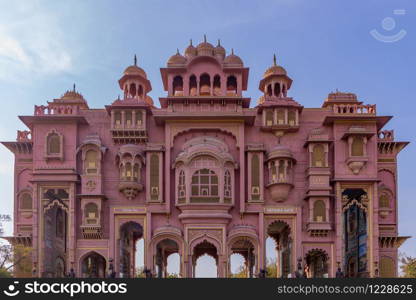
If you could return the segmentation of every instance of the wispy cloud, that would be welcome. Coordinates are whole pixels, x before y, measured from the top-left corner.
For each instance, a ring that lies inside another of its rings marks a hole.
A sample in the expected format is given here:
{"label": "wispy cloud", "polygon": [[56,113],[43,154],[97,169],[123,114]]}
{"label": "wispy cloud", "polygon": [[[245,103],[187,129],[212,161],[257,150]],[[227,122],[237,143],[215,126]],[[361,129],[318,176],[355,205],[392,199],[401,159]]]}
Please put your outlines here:
{"label": "wispy cloud", "polygon": [[65,42],[65,37],[62,26],[59,22],[58,16],[49,12],[43,5],[41,9],[36,3],[28,7],[20,6],[10,7],[6,16],[0,15],[0,80],[24,80],[30,77],[57,73],[71,70],[72,57]]}

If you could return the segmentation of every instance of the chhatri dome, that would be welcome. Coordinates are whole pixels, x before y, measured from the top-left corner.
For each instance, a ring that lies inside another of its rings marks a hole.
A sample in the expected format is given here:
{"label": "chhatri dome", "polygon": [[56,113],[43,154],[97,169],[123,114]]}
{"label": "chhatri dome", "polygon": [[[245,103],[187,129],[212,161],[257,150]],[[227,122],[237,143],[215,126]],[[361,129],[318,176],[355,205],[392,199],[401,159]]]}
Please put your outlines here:
{"label": "chhatri dome", "polygon": [[265,78],[272,75],[287,75],[287,73],[285,69],[281,66],[277,65],[276,59],[276,55],[274,55],[273,60],[273,65],[267,69],[264,73],[263,78]]}
{"label": "chhatri dome", "polygon": [[186,57],[185,57],[179,53],[179,49],[177,49],[177,53],[171,56],[168,60],[167,65],[170,66],[174,66],[185,65],[187,61]]}
{"label": "chhatri dome", "polygon": [[196,48],[197,50],[197,54],[200,56],[213,56],[214,52],[214,46],[208,42],[207,43],[206,36],[205,34],[204,36],[204,41],[199,44]]}
{"label": "chhatri dome", "polygon": [[243,66],[243,62],[241,58],[238,56],[234,54],[234,50],[232,48],[232,51],[230,55],[226,56],[224,60],[224,64],[228,66],[238,67],[242,67]]}
{"label": "chhatri dome", "polygon": [[147,78],[146,72],[141,68],[137,66],[137,58],[135,54],[134,59],[134,65],[131,65],[126,68],[123,73],[125,75],[139,75],[145,78]]}
{"label": "chhatri dome", "polygon": [[222,47],[220,43],[220,39],[218,39],[218,43],[214,50],[214,53],[217,58],[224,59],[226,55],[226,51],[224,47]]}
{"label": "chhatri dome", "polygon": [[185,56],[188,58],[192,57],[197,56],[197,49],[193,46],[192,42],[192,38],[190,41],[190,45],[186,48],[185,52]]}

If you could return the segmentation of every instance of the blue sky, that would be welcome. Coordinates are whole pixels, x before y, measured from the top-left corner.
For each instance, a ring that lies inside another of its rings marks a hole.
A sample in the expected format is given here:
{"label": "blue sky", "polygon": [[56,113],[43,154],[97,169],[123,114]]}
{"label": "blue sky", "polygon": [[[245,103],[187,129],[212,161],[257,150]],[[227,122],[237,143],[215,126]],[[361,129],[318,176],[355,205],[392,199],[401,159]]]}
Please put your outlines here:
{"label": "blue sky", "polygon": [[[355,92],[364,103],[376,104],[379,115],[394,115],[393,119],[385,129],[395,129],[396,139],[414,142],[400,154],[399,183],[400,235],[416,235],[414,215],[416,211],[414,175],[415,133],[412,123],[416,106],[414,96],[416,57],[416,2],[399,0],[335,1],[326,0],[222,1],[65,1],[14,1],[0,0],[0,98],[3,103],[0,113],[0,140],[15,140],[16,129],[25,129],[15,116],[33,114],[33,106],[58,97],[75,83],[89,103],[90,107],[104,107],[120,94],[117,83],[123,69],[133,61],[133,55],[137,53],[139,65],[145,69],[153,87],[151,95],[155,100],[165,94],[162,89],[159,67],[165,66],[167,59],[179,48],[182,52],[192,38],[197,45],[207,33],[208,40],[214,44],[219,37],[228,52],[232,47],[250,69],[249,89],[245,95],[252,97],[252,105],[260,95],[257,86],[263,72],[272,62],[273,53],[277,54],[278,63],[284,66],[294,81],[290,94],[305,107],[319,107],[328,93],[337,90]],[[0,213],[12,213],[13,171],[13,155],[6,149],[0,146],[0,189],[2,193]],[[403,30],[407,31],[403,39],[393,43],[385,43],[374,38],[369,32],[374,29],[389,37]],[[416,257],[416,245],[414,237],[402,246],[401,250]],[[394,14],[394,9],[405,9],[405,14]]]}

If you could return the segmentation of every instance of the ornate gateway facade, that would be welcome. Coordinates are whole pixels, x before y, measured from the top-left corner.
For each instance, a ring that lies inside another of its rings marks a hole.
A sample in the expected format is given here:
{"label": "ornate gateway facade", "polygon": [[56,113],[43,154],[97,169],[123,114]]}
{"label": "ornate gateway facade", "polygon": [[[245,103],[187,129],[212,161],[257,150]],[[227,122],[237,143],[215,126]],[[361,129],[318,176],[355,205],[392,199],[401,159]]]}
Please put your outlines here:
{"label": "ornate gateway facade", "polygon": [[292,277],[299,268],[306,271],[309,277],[335,276],[339,269],[348,277],[396,276],[398,247],[407,238],[398,236],[398,220],[397,155],[408,143],[394,140],[393,131],[382,130],[391,117],[376,115],[376,105],[363,104],[353,93],[331,92],[320,108],[306,108],[288,96],[292,82],[285,69],[275,63],[265,71],[258,86],[263,94],[254,108],[243,94],[247,87],[249,70],[234,52],[228,55],[221,45],[213,46],[205,40],[196,47],[189,45],[183,55],[176,53],[160,71],[166,96],[159,99],[160,107],[156,107],[148,94],[153,88],[144,70],[135,64],[126,68],[118,83],[124,95],[102,109],[91,109],[83,96],[74,89],[66,92],[62,97],[34,108],[34,115],[19,117],[29,130],[18,132],[16,141],[3,143],[15,156],[14,236],[7,239],[14,244],[24,244],[32,247],[33,276],[59,277],[70,272],[77,277],[135,276],[136,240],[144,239],[144,264],[148,273],[160,277],[166,276],[167,257],[174,252],[180,255],[180,277],[194,277],[197,258],[207,253],[216,259],[218,277],[230,277],[230,254],[238,253],[245,257],[247,276],[259,276],[266,267],[266,238],[271,237],[275,242],[277,276]]}

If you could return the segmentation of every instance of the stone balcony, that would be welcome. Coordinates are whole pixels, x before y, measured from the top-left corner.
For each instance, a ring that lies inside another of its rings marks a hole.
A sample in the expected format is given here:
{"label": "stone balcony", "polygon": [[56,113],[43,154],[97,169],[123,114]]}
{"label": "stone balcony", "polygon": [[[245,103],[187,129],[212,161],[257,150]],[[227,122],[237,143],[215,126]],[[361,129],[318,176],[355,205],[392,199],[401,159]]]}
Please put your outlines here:
{"label": "stone balcony", "polygon": [[311,222],[307,223],[306,227],[306,231],[308,232],[310,236],[317,237],[324,237],[328,235],[328,232],[332,230],[332,226],[331,226],[330,222],[318,222],[314,221],[316,222]]}
{"label": "stone balcony", "polygon": [[100,225],[81,225],[81,229],[83,238],[86,239],[101,239],[102,237],[102,229]]}

